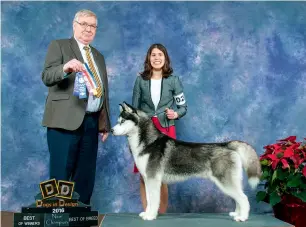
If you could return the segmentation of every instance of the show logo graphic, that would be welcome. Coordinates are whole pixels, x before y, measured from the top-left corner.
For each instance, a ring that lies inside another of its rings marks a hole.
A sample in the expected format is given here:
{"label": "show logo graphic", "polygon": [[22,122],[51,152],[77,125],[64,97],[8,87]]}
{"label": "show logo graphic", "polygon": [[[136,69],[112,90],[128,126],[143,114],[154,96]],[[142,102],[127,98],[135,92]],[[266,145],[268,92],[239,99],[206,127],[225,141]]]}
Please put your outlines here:
{"label": "show logo graphic", "polygon": [[40,193],[35,198],[35,203],[27,207],[21,207],[21,213],[14,213],[14,227],[32,226],[39,227],[57,227],[59,226],[63,227],[67,226],[82,227],[98,226],[98,211],[91,211],[91,206],[78,202],[79,196],[74,190],[74,182],[52,179],[39,183]]}

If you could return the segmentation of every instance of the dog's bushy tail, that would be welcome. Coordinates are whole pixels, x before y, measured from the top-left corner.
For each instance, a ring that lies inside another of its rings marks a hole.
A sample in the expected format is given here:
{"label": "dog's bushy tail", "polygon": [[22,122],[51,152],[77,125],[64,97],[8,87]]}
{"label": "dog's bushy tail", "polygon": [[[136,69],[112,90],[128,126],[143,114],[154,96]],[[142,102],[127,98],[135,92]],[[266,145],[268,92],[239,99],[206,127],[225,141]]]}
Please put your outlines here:
{"label": "dog's bushy tail", "polygon": [[246,172],[248,177],[248,181],[251,187],[254,189],[256,188],[260,181],[261,174],[262,174],[260,162],[257,154],[253,147],[248,144],[244,142],[238,141],[233,141],[229,144],[231,148],[235,149],[240,156],[241,158],[242,164]]}

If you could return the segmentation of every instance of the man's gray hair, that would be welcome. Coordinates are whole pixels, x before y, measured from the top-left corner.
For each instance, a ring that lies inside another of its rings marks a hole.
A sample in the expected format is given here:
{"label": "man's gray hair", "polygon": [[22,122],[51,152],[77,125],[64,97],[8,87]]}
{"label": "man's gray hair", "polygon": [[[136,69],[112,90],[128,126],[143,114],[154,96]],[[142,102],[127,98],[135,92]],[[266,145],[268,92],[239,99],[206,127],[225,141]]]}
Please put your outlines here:
{"label": "man's gray hair", "polygon": [[96,20],[98,25],[98,20],[96,15],[95,13],[91,11],[86,9],[83,9],[79,11],[75,14],[74,21],[80,22],[78,21],[79,17],[86,16],[91,16],[96,18]]}

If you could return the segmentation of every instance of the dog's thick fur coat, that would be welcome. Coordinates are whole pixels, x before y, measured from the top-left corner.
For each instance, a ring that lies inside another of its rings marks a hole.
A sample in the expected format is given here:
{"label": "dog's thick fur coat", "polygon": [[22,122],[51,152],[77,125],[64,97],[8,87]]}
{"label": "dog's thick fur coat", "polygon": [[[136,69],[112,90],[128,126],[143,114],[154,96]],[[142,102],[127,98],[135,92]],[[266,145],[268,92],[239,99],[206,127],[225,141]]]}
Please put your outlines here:
{"label": "dog's thick fur coat", "polygon": [[125,103],[120,106],[120,115],[117,124],[111,130],[114,136],[126,135],[136,165],[145,182],[147,202],[147,209],[139,215],[145,220],[152,220],[157,217],[160,200],[160,188],[162,182],[168,183],[182,181],[194,177],[207,178],[211,180],[227,195],[234,199],[236,203],[236,208],[234,212],[229,212],[235,221],[244,221],[248,219],[250,208],[248,197],[244,194],[242,181],[243,173],[243,169],[245,169],[251,186],[255,188],[259,182],[261,174],[261,170],[259,160],[255,151],[251,146],[244,142],[238,141],[233,141],[218,143],[195,143],[185,142],[173,139],[163,134],[156,129],[151,120],[145,113]]}

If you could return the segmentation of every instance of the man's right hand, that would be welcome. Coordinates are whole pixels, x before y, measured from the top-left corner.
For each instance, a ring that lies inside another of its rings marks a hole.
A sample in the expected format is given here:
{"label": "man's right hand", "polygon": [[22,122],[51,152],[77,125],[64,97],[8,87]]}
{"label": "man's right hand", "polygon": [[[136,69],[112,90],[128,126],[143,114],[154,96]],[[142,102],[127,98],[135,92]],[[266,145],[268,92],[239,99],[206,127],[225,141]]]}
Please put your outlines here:
{"label": "man's right hand", "polygon": [[84,65],[83,67],[83,63],[76,59],[73,59],[71,60],[64,65],[63,70],[65,73],[76,72],[80,72],[81,70],[85,70]]}

